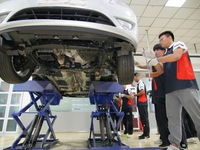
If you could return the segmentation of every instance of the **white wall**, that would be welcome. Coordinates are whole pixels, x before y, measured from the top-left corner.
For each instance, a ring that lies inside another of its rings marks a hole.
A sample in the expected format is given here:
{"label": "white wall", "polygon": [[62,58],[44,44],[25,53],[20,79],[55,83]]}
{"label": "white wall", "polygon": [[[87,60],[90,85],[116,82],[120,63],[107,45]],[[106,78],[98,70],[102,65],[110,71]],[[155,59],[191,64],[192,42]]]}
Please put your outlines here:
{"label": "white wall", "polygon": [[[53,112],[54,115],[57,115],[57,118],[53,127],[54,131],[57,132],[88,132],[90,131],[91,119],[90,117],[91,113],[89,112]],[[27,126],[34,117],[34,115],[28,114],[28,115],[26,114],[21,117],[22,122]],[[156,128],[155,115],[154,113],[149,113],[150,128],[153,129],[155,129]],[[100,130],[99,125],[99,121],[96,119],[94,119],[94,128],[95,132],[98,132]],[[48,128],[46,122],[44,122],[42,130],[42,132],[46,132]],[[20,130],[17,132],[21,132]]]}
{"label": "white wall", "polygon": [[[89,112],[52,112],[52,114],[57,116],[55,123],[53,126],[55,132],[86,132],[90,131],[90,125],[91,121],[90,117],[91,113]],[[30,114],[26,114],[21,117],[22,122],[27,126],[34,117],[34,115]],[[48,129],[46,121],[45,121],[43,125],[44,125],[42,131],[46,131]],[[95,125],[94,123],[95,129],[100,129],[97,121],[94,121]],[[100,130],[96,130],[98,131]]]}

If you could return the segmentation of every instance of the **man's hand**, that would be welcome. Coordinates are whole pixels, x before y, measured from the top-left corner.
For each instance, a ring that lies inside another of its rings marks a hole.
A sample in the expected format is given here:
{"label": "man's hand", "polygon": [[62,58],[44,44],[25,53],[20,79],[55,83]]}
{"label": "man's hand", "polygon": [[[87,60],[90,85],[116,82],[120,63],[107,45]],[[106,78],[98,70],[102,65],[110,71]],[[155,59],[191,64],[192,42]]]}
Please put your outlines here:
{"label": "man's hand", "polygon": [[124,97],[124,94],[121,94],[118,96],[123,97]]}
{"label": "man's hand", "polygon": [[137,66],[141,65],[136,61],[133,63]]}
{"label": "man's hand", "polygon": [[148,65],[151,66],[156,66],[158,63],[158,59],[156,58],[149,60]]}
{"label": "man's hand", "polygon": [[117,99],[116,100],[118,99],[115,94],[113,97],[113,99]]}
{"label": "man's hand", "polygon": [[143,51],[142,56],[146,57],[150,59],[156,58],[155,57],[155,55],[153,51]]}

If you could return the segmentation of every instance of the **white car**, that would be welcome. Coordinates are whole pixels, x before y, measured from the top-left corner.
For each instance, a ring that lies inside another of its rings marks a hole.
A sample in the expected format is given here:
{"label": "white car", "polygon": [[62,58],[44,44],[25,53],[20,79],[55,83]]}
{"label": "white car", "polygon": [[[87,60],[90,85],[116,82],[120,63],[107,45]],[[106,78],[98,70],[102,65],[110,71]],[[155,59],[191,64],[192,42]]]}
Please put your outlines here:
{"label": "white car", "polygon": [[117,80],[120,84],[127,84],[132,83],[134,71],[134,59],[133,54],[137,48],[137,41],[138,27],[136,17],[133,11],[125,4],[118,0],[7,0],[0,3],[0,77],[6,82],[14,84],[26,82],[32,76],[34,80],[49,80],[54,84],[63,95],[75,96],[88,94],[89,86],[92,81],[98,81],[100,76],[115,76]]}

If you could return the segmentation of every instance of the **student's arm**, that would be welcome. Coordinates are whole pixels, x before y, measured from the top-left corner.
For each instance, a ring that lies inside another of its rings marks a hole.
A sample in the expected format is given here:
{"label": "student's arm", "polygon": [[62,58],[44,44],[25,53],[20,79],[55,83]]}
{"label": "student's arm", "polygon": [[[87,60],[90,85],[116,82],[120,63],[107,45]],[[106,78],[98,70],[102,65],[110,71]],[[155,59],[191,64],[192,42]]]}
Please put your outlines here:
{"label": "student's arm", "polygon": [[125,97],[129,99],[133,99],[134,97],[134,96],[131,92],[129,95],[125,94],[124,93],[124,97]]}
{"label": "student's arm", "polygon": [[134,96],[140,96],[144,94],[145,94],[145,86],[143,82],[140,82],[139,84],[139,88],[138,86],[139,90],[138,93],[135,93]]}
{"label": "student's arm", "polygon": [[157,58],[158,60],[158,62],[164,62],[162,63],[169,62],[173,62],[178,61],[181,57],[185,50],[186,49],[183,49],[179,47],[177,48],[173,51],[173,54],[171,54],[161,57]]}
{"label": "student's arm", "polygon": [[150,76],[153,77],[157,77],[164,73],[163,66],[163,64],[161,63],[159,63],[155,66],[156,72],[150,72]]}
{"label": "student's arm", "polygon": [[118,101],[119,102],[120,102],[121,106],[123,102],[121,97],[118,97],[114,95],[114,99]]}
{"label": "student's arm", "polygon": [[139,64],[136,60],[135,63],[135,64],[138,68],[143,69],[150,69],[146,66],[148,65],[143,65]]}
{"label": "student's arm", "polygon": [[[163,68],[163,64],[161,63],[159,63],[155,66],[156,72],[150,72],[150,77],[157,77],[164,73]],[[137,62],[136,61],[136,66],[141,69],[150,69],[146,66],[148,65],[141,65]],[[149,77],[149,74],[144,75],[147,77]]]}
{"label": "student's arm", "polygon": [[[160,76],[160,75],[164,73],[163,66],[163,64],[161,63],[159,63],[155,66],[154,66],[156,70],[155,72],[150,72],[150,76],[151,78]],[[149,78],[149,74],[144,74],[146,75],[144,76]]]}
{"label": "student's arm", "polygon": [[117,97],[115,94],[113,98],[114,99],[118,101],[121,101],[121,97]]}
{"label": "student's arm", "polygon": [[137,65],[138,68],[143,69],[148,69],[147,65]]}
{"label": "student's arm", "polygon": [[140,92],[139,91],[136,95],[135,93],[134,96],[140,96],[144,94],[145,92],[145,90],[143,89],[141,89]]}

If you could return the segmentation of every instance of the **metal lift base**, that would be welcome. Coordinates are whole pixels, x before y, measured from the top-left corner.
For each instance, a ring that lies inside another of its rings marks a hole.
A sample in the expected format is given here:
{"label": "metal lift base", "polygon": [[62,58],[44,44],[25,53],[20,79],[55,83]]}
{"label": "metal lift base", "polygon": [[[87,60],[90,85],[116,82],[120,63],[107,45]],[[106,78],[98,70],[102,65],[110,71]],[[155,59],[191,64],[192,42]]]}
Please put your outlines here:
{"label": "metal lift base", "polygon": [[[59,141],[57,138],[56,140],[50,141],[46,141],[45,145],[41,148],[40,147],[41,143],[39,142],[37,142],[35,147],[30,150],[49,150],[52,146],[53,146],[59,142]],[[14,150],[29,150],[31,149],[30,148],[26,148],[26,149],[22,146],[24,144],[22,143],[20,144],[18,144],[17,147],[16,146]],[[13,150],[13,148],[11,147],[7,147],[9,148],[5,148],[4,150]]]}
{"label": "metal lift base", "polygon": [[[115,150],[122,149],[127,150],[129,147],[123,144],[119,135],[117,132],[120,127],[124,114],[123,112],[119,112],[116,108],[112,100],[115,93],[118,93],[123,91],[123,86],[118,84],[117,82],[104,82],[100,81],[100,82],[96,81],[91,84],[90,89],[90,96],[89,94],[90,99],[90,103],[96,105],[96,111],[91,112],[91,119],[90,134],[88,142],[89,148],[94,150],[99,149],[111,149]],[[99,120],[100,128],[100,132],[98,135],[95,131],[94,126],[94,119],[95,119]],[[115,115],[119,118],[117,122],[115,123],[112,117],[111,118],[111,114]],[[112,108],[114,112],[110,112],[110,108]]]}
{"label": "metal lift base", "polygon": [[119,142],[115,140],[113,142],[112,140],[112,145],[109,146],[109,144],[104,144],[107,146],[103,147],[102,148],[102,143],[101,139],[95,139],[95,143],[96,145],[94,148],[93,139],[88,139],[88,143],[89,147],[90,150],[130,150],[130,147],[124,144],[123,143],[120,147],[119,144]]}
{"label": "metal lift base", "polygon": [[[57,117],[57,116],[52,114],[51,110],[50,105],[58,105],[60,101],[61,97],[60,93],[57,90],[50,82],[46,81],[28,81],[28,82],[21,84],[15,84],[14,86],[14,90],[16,91],[29,92],[31,99],[30,103],[29,103],[23,108],[18,112],[13,112],[13,114],[12,115],[19,127],[21,128],[22,132],[19,136],[13,143],[11,147],[5,149],[5,150],[9,149],[10,150],[37,150],[41,149],[43,150],[50,149],[51,146],[55,145],[58,141],[58,140],[55,135],[55,133],[53,129],[53,126]],[[27,125],[24,124],[20,118],[21,115],[26,113],[27,114],[35,114],[35,115],[31,122]],[[45,122],[47,126],[42,133],[42,127]],[[32,111],[28,110],[33,106],[36,109]]]}
{"label": "metal lift base", "polygon": [[[131,148],[128,146],[124,144],[123,144],[120,146],[119,147],[118,141],[113,141],[113,142],[112,146],[102,147],[102,143],[101,139],[96,139],[96,147],[93,147],[93,139],[88,139],[88,143],[89,147],[90,150],[166,150],[166,148],[164,149],[156,147],[152,147],[140,148]],[[84,150],[86,150],[85,148]]]}

